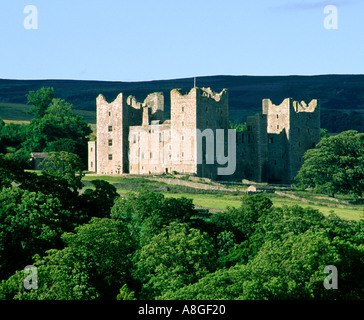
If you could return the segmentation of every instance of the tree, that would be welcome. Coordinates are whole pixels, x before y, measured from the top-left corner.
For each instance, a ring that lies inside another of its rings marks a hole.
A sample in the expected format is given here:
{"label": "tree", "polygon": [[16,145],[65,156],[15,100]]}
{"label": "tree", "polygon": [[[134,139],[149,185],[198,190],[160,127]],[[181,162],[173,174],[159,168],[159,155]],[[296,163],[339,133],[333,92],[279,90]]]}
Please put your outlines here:
{"label": "tree", "polygon": [[86,189],[81,196],[81,200],[90,217],[110,218],[110,214],[115,202],[119,195],[115,187],[111,184],[106,181],[102,180],[92,180],[91,183],[94,187],[94,189]]}
{"label": "tree", "polygon": [[165,198],[163,194],[143,188],[135,192],[130,192],[124,197],[117,199],[111,211],[111,217],[115,219],[120,219],[126,222],[131,229],[132,234],[140,239],[142,245],[148,242],[150,238],[159,233],[162,227],[169,224],[171,222],[189,222],[191,217],[196,214],[192,200],[183,197],[178,199],[172,198]]}
{"label": "tree", "polygon": [[67,152],[62,151],[60,152],[50,152],[48,157],[41,162],[40,167],[42,170],[42,174],[52,176],[58,179],[63,179],[68,182],[70,189],[74,191],[77,191],[82,188],[82,179],[84,175],[82,170],[83,166],[82,162],[79,156],[75,154]]}
{"label": "tree", "polygon": [[87,272],[90,279],[90,283],[100,294],[103,299],[114,299],[119,291],[121,286],[129,280],[130,282],[131,257],[135,250],[135,244],[132,240],[124,222],[105,218],[92,218],[90,222],[80,226],[75,229],[75,233],[65,233],[62,237],[68,248],[72,251],[74,259],[74,263],[82,265]]}
{"label": "tree", "polygon": [[39,253],[43,253],[47,250],[53,248],[60,248],[62,244],[60,240],[61,228],[61,221],[67,217],[69,213],[61,208],[60,201],[56,198],[49,197],[40,192],[32,192],[13,187],[11,188],[4,188],[0,193],[0,280],[18,268],[23,268],[27,265],[34,254]]}
{"label": "tree", "polygon": [[120,290],[120,293],[117,295],[116,300],[136,300],[134,296],[135,294],[135,292],[129,290],[126,284],[124,284]]}
{"label": "tree", "polygon": [[[255,258],[251,260],[246,264],[238,264],[228,269],[220,269],[202,278],[197,282],[175,290],[166,291],[160,298],[165,299],[201,299],[205,300],[224,299],[252,300],[333,299],[356,299],[360,300],[364,298],[363,280],[360,269],[363,265],[364,250],[362,246],[353,245],[349,242],[339,239],[332,241],[325,230],[310,230],[299,234],[289,234],[281,240],[266,241]],[[328,275],[323,272],[327,265],[335,265],[339,271],[339,290],[326,290],[323,285],[325,279]]]}
{"label": "tree", "polygon": [[346,193],[352,193],[354,198],[361,197],[364,190],[364,134],[356,131],[347,131],[331,137],[322,139],[315,149],[307,150],[304,156],[305,161],[296,177],[299,184],[306,188],[313,188],[320,192],[326,192],[333,197],[339,192]]}
{"label": "tree", "polygon": [[92,130],[82,117],[75,114],[73,111],[72,105],[63,100],[58,98],[54,98],[42,117],[38,117],[32,120],[29,126],[27,139],[23,144],[23,146],[27,152],[54,152],[64,151],[71,153],[78,154],[85,166],[87,158],[87,138]]}
{"label": "tree", "polygon": [[23,270],[16,271],[13,275],[6,280],[2,281],[0,287],[0,300],[93,300],[100,297],[96,290],[90,283],[90,278],[86,271],[80,264],[75,261],[72,250],[66,248],[62,250],[57,250],[53,249],[48,251],[46,256],[42,258],[38,255],[35,256],[35,260],[33,264],[37,269],[38,289],[26,289],[23,285],[26,275]]}
{"label": "tree", "polygon": [[141,298],[152,299],[170,290],[174,291],[196,281],[212,271],[213,271],[216,265],[216,255],[212,240],[207,234],[183,224],[173,222],[163,228],[160,234],[156,235],[134,255],[135,271],[135,278],[142,283]]}
{"label": "tree", "polygon": [[26,95],[27,99],[27,104],[33,106],[29,112],[29,113],[34,114],[36,118],[41,118],[45,115],[46,111],[53,99],[55,95],[54,93],[54,89],[51,87],[42,87],[42,88],[36,91],[31,91]]}

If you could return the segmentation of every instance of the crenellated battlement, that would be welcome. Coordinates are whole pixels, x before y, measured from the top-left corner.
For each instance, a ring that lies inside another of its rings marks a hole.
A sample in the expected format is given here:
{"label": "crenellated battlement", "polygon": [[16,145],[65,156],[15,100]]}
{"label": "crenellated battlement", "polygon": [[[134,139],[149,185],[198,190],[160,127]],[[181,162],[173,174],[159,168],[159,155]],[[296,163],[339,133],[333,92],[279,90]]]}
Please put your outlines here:
{"label": "crenellated battlement", "polygon": [[[97,142],[89,143],[89,156],[94,170],[101,174],[129,173],[140,174],[158,174],[176,171],[214,179],[218,178],[219,159],[225,156],[225,151],[221,154],[213,155],[205,140],[197,136],[198,131],[210,139],[218,132],[229,133],[229,116],[228,89],[215,92],[209,88],[193,87],[187,93],[181,89],[173,89],[170,93],[171,119],[164,121],[164,95],[160,92],[151,93],[141,102],[131,95],[126,98],[121,92],[114,101],[109,103],[101,93],[96,99],[97,109]],[[235,133],[236,143],[236,171],[227,179],[238,180],[245,179],[262,182],[290,183],[300,168],[304,152],[318,144],[320,137],[320,103],[315,98],[308,103],[287,98],[277,105],[269,99],[262,100],[262,113],[247,118],[247,130]],[[197,159],[202,159],[207,162],[199,163]]]}

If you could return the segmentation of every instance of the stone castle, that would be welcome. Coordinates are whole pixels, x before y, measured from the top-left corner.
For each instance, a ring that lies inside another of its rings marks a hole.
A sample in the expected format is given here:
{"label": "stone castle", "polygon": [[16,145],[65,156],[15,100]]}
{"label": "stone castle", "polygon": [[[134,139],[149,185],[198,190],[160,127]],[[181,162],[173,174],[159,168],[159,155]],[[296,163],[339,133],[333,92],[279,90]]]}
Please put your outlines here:
{"label": "stone castle", "polygon": [[97,141],[89,141],[89,171],[101,174],[159,174],[176,172],[225,181],[245,179],[258,182],[291,183],[302,165],[305,151],[316,146],[320,138],[320,108],[318,100],[313,100],[308,104],[287,98],[279,105],[275,105],[268,99],[264,99],[262,105],[262,113],[247,118],[247,130],[239,132],[229,129],[229,115],[228,92],[225,88],[219,93],[214,92],[209,88],[194,88],[184,94],[181,90],[175,89],[170,92],[170,119],[164,119],[164,97],[162,93],[150,93],[143,102],[139,102],[132,96],[125,97],[121,92],[113,102],[108,103],[101,94],[96,98],[97,110]]}

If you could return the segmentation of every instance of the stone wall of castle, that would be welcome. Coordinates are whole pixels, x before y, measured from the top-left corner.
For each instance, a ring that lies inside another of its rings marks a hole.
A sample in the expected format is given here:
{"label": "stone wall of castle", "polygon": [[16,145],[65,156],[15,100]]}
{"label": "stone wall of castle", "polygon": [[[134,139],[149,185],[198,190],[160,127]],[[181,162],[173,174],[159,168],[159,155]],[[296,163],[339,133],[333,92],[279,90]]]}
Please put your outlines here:
{"label": "stone wall of castle", "polygon": [[263,114],[267,115],[268,160],[268,181],[274,182],[287,183],[292,181],[298,172],[303,162],[303,156],[305,151],[315,146],[320,141],[320,109],[318,100],[312,100],[307,106],[305,102],[297,102],[290,98],[286,98],[280,105],[274,105],[270,99],[263,99]]}
{"label": "stone wall of castle", "polygon": [[[301,165],[304,152],[318,143],[320,138],[320,110],[318,100],[313,100],[308,104],[287,98],[279,105],[275,105],[268,99],[264,99],[262,104],[263,112],[247,118],[247,130],[234,134],[236,151],[236,168],[234,174],[227,176],[219,176],[220,161],[226,157],[229,123],[228,93],[226,88],[219,93],[214,92],[209,88],[192,88],[187,94],[175,89],[171,91],[171,120],[164,120],[164,98],[162,93],[153,93],[147,96],[143,102],[138,102],[133,96],[125,97],[121,94],[109,104],[101,94],[97,98],[97,142],[89,142],[89,171],[95,171],[100,174],[114,174],[129,173],[138,174],[187,173],[216,180],[238,180],[245,179],[261,182],[266,181],[284,183],[290,183],[297,173]],[[217,139],[217,134],[222,132],[224,139]]]}

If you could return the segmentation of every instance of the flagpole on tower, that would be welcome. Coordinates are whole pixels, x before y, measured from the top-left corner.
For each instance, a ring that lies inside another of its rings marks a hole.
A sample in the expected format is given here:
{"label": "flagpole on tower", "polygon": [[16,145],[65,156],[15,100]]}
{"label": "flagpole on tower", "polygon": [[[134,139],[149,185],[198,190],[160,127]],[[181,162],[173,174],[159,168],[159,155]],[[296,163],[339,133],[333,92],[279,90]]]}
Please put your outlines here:
{"label": "flagpole on tower", "polygon": [[194,77],[194,88],[196,88],[196,77]]}

